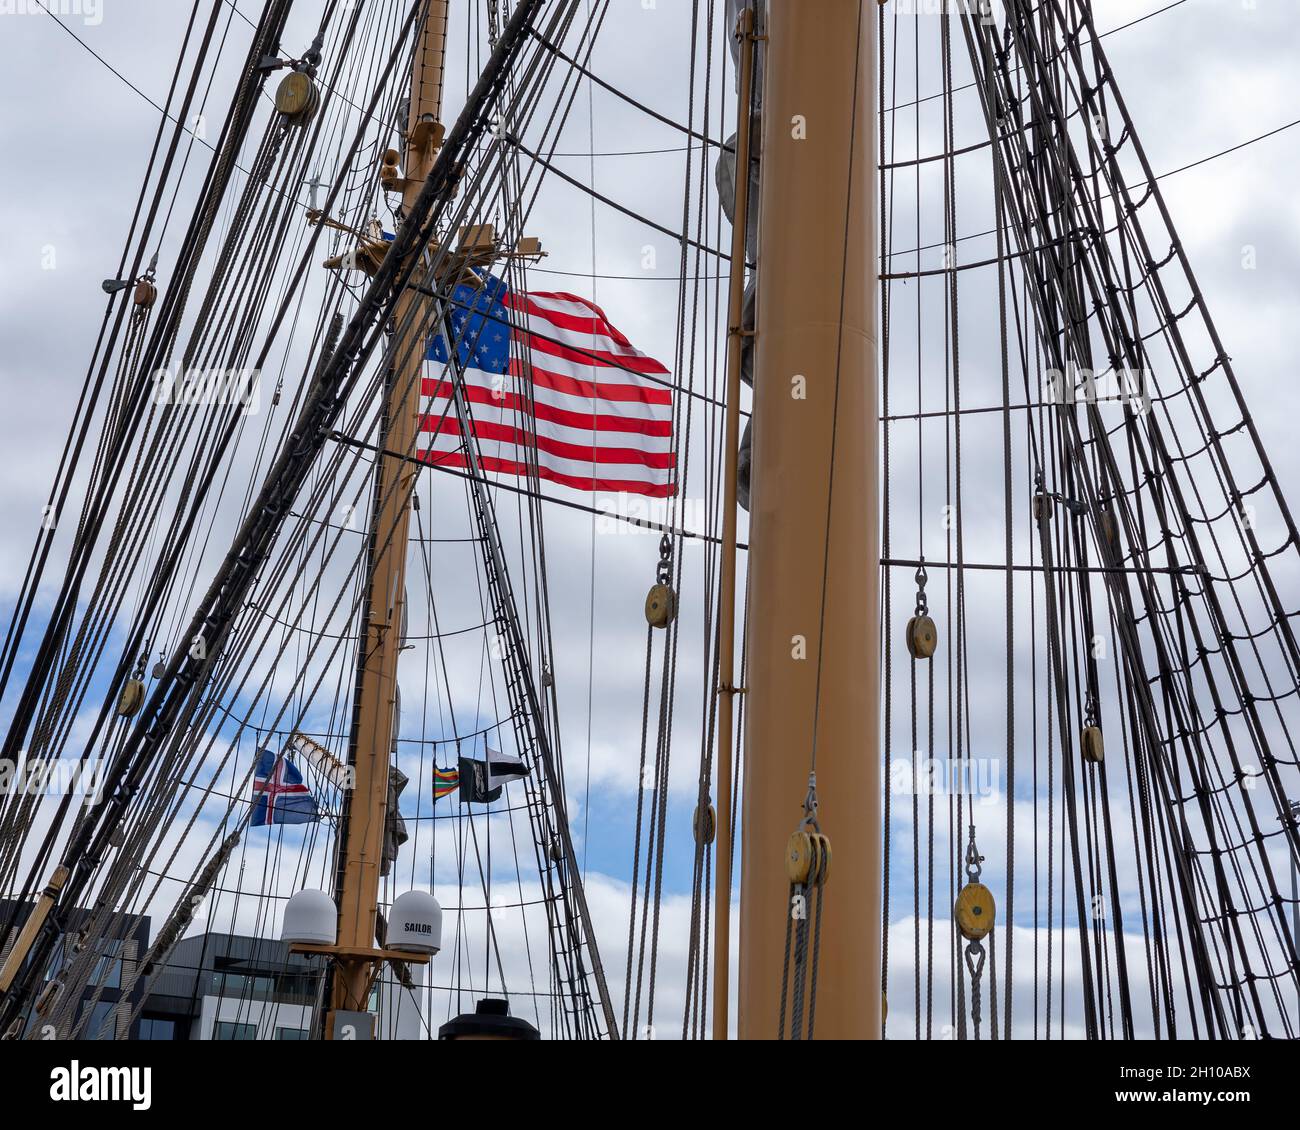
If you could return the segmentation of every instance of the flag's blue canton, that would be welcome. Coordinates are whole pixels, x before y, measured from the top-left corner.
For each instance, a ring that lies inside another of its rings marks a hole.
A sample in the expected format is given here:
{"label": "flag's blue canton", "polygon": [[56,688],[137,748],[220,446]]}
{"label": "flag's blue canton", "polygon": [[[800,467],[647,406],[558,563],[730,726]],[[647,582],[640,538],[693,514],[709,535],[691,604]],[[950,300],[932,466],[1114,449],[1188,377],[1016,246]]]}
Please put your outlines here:
{"label": "flag's blue canton", "polygon": [[[457,353],[462,367],[476,369],[491,373],[506,373],[510,356],[510,335],[509,314],[503,302],[509,292],[504,280],[488,275],[481,290],[463,283],[455,287],[452,302],[447,305],[447,319],[452,337],[458,344]],[[431,340],[427,356],[431,360],[445,364],[449,355],[441,333]]]}
{"label": "flag's blue canton", "polygon": [[252,827],[312,823],[319,820],[319,812],[314,797],[304,782],[300,772],[286,754],[279,758],[269,749],[259,750],[259,756],[254,775],[253,788],[255,799],[251,822]]}

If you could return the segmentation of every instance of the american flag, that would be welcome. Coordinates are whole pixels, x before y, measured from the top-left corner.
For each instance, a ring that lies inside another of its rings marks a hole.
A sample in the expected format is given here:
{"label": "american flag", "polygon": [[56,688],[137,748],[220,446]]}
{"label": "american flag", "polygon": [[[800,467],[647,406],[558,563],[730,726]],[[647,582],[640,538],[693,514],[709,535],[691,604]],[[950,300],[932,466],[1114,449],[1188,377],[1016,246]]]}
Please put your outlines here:
{"label": "american flag", "polygon": [[[538,477],[579,490],[667,497],[676,493],[672,424],[672,391],[664,381],[670,374],[662,364],[634,348],[594,303],[567,293],[512,292],[502,279],[487,275],[481,288],[458,284],[448,306],[447,321],[464,373],[472,430],[478,441],[482,470],[507,474],[527,475],[535,458]],[[438,466],[466,467],[444,339],[438,334],[429,344],[423,392],[430,401],[422,428],[433,437],[423,458]]]}

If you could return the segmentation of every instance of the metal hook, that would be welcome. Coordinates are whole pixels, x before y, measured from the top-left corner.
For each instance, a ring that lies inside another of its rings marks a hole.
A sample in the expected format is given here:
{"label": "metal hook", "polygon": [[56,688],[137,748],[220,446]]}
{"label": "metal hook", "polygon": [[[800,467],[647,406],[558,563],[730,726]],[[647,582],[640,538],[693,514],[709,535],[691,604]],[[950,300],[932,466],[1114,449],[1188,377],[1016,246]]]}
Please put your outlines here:
{"label": "metal hook", "polygon": [[807,792],[804,803],[804,816],[800,825],[801,829],[810,827],[817,831],[821,830],[817,818],[818,801],[816,791],[816,774],[814,769],[809,775]]}
{"label": "metal hook", "polygon": [[965,863],[968,882],[973,883],[979,882],[982,871],[981,865],[985,857],[978,852],[975,841],[975,828],[973,823],[970,827],[970,836],[965,855]]}

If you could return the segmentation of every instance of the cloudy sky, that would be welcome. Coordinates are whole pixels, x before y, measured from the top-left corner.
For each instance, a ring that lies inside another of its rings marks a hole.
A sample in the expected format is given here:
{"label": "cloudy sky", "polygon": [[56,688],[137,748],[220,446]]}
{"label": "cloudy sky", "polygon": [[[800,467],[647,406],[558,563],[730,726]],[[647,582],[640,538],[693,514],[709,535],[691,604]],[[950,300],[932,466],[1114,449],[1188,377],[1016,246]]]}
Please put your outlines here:
{"label": "cloudy sky", "polygon": [[[115,271],[146,159],[189,8],[176,0],[102,0],[97,4],[53,4],[67,28],[29,4],[0,2],[0,80],[9,96],[0,123],[0,219],[7,233],[0,282],[0,377],[7,395],[0,426],[6,457],[0,465],[0,600],[13,601],[105,306],[98,282]],[[1093,6],[1098,27],[1106,30],[1160,12],[1105,39],[1114,68],[1176,223],[1285,492],[1300,484],[1294,421],[1300,407],[1287,342],[1300,310],[1300,207],[1291,185],[1300,160],[1300,127],[1207,159],[1293,122],[1300,99],[1300,30],[1293,0],[1183,0],[1099,0]],[[657,538],[599,527],[592,517],[556,507],[546,517],[560,713],[570,795],[605,957],[620,998],[626,934],[643,672],[641,604],[657,559]],[[551,177],[529,224],[550,255],[530,276],[532,289],[568,290],[596,300],[637,346],[672,365],[677,355],[679,248],[665,235],[601,205],[578,188]],[[557,167],[668,229],[680,229],[687,156],[679,134],[600,91],[583,86],[558,148]],[[690,111],[688,0],[615,0],[591,69],[660,113],[684,122]],[[704,683],[697,626],[680,659],[663,922],[662,1014],[680,1017],[690,905],[690,819],[698,759]],[[436,550],[437,600],[456,630],[474,625],[480,605],[472,553],[449,545]],[[455,4],[447,99],[453,112],[482,53],[482,2]],[[891,918],[891,976],[912,983],[911,869],[897,875]],[[453,690],[482,719],[481,634],[466,642]],[[404,659],[404,736],[430,733],[419,665]],[[710,85],[697,74],[695,120],[711,87],[710,133],[719,134],[730,84],[717,51]],[[682,622],[701,624],[704,557],[688,548]],[[286,53],[306,47],[320,4],[299,3],[285,38]],[[235,0],[228,15],[232,59],[247,44],[254,0]],[[1017,1020],[1032,1023],[1032,967],[1016,966]],[[183,217],[209,155],[199,146],[183,183],[176,214]],[[480,966],[466,976],[481,985],[482,920],[465,915],[466,950]],[[977,182],[957,226],[962,233],[988,228]],[[695,382],[702,389],[716,380],[716,341],[700,345]],[[463,496],[430,493],[430,511],[465,521]],[[990,337],[974,332],[969,339],[972,371],[992,364]],[[507,934],[506,970],[523,978],[527,946]],[[1005,824],[1005,780],[987,805],[990,828]],[[227,67],[214,80],[211,105],[224,108],[232,80]],[[899,996],[890,1009],[903,1034],[910,1032],[912,1003]],[[940,148],[936,120],[920,120],[923,153]],[[1031,828],[1034,797],[1017,794],[1017,827]],[[1034,946],[1020,898],[1017,944],[1023,954]],[[717,244],[726,238],[710,197],[706,236]],[[923,223],[935,222],[941,203],[927,182]],[[947,1000],[947,961],[937,961],[935,999]],[[925,95],[938,89],[938,72],[926,62],[919,80]],[[900,816],[897,850],[910,856],[911,822]],[[1006,869],[994,856],[988,882],[1001,891]],[[709,276],[714,262],[690,260],[687,274]],[[961,96],[966,129],[975,124],[970,91]],[[958,258],[982,258],[988,246],[974,240]],[[418,821],[431,813],[427,795],[407,814]],[[435,887],[455,875],[429,863]],[[433,858],[431,834],[410,854]]]}

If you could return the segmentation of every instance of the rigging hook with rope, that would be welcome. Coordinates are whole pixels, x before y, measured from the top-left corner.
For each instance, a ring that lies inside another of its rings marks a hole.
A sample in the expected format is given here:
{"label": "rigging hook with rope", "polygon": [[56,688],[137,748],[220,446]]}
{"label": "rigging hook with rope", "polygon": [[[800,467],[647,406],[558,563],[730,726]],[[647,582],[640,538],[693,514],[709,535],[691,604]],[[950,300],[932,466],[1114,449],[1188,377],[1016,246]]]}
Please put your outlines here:
{"label": "rigging hook with rope", "polygon": [[979,854],[975,840],[975,827],[973,823],[969,827],[969,840],[965,855],[966,884],[959,893],[953,912],[960,933],[967,942],[964,953],[966,968],[971,980],[971,1013],[976,1040],[978,1039],[981,1016],[981,994],[980,981],[985,963],[985,952],[982,942],[992,931],[995,921],[995,904],[991,890],[980,881],[984,856]]}
{"label": "rigging hook with rope", "polygon": [[[786,1038],[787,1003],[791,1010],[790,1039],[812,1039],[814,1027],[823,902],[822,890],[828,878],[832,854],[829,838],[821,833],[817,813],[816,770],[810,772],[803,816],[798,827],[787,842],[786,861],[789,895],[780,1016],[780,1039]],[[793,993],[789,990],[792,971],[794,979]]]}
{"label": "rigging hook with rope", "polygon": [[661,537],[660,548],[660,558],[656,571],[656,582],[650,589],[645,602],[645,615],[648,623],[654,628],[667,628],[675,617],[677,608],[677,597],[671,585],[673,548],[671,539],[665,534]]}
{"label": "rigging hook with rope", "polygon": [[314,117],[321,104],[321,97],[315,79],[323,57],[323,31],[316,38],[300,60],[287,60],[272,56],[263,57],[258,70],[267,71],[289,67],[290,73],[282,79],[274,97],[275,109],[290,123],[303,126]]}
{"label": "rigging hook with rope", "polygon": [[119,694],[116,708],[117,716],[125,718],[133,717],[141,708],[144,698],[144,673],[147,656],[142,654],[132,675],[125,681]]}
{"label": "rigging hook with rope", "polygon": [[1089,693],[1086,700],[1084,720],[1085,724],[1081,732],[1081,749],[1085,761],[1094,764],[1101,764],[1104,759],[1104,746],[1103,735],[1099,722],[1099,708],[1095,694]]}
{"label": "rigging hook with rope", "polygon": [[914,614],[908,622],[906,630],[906,640],[909,653],[914,660],[927,660],[933,657],[938,644],[937,629],[935,623],[928,613],[928,601],[925,588],[928,577],[923,557],[914,577],[918,586]]}

